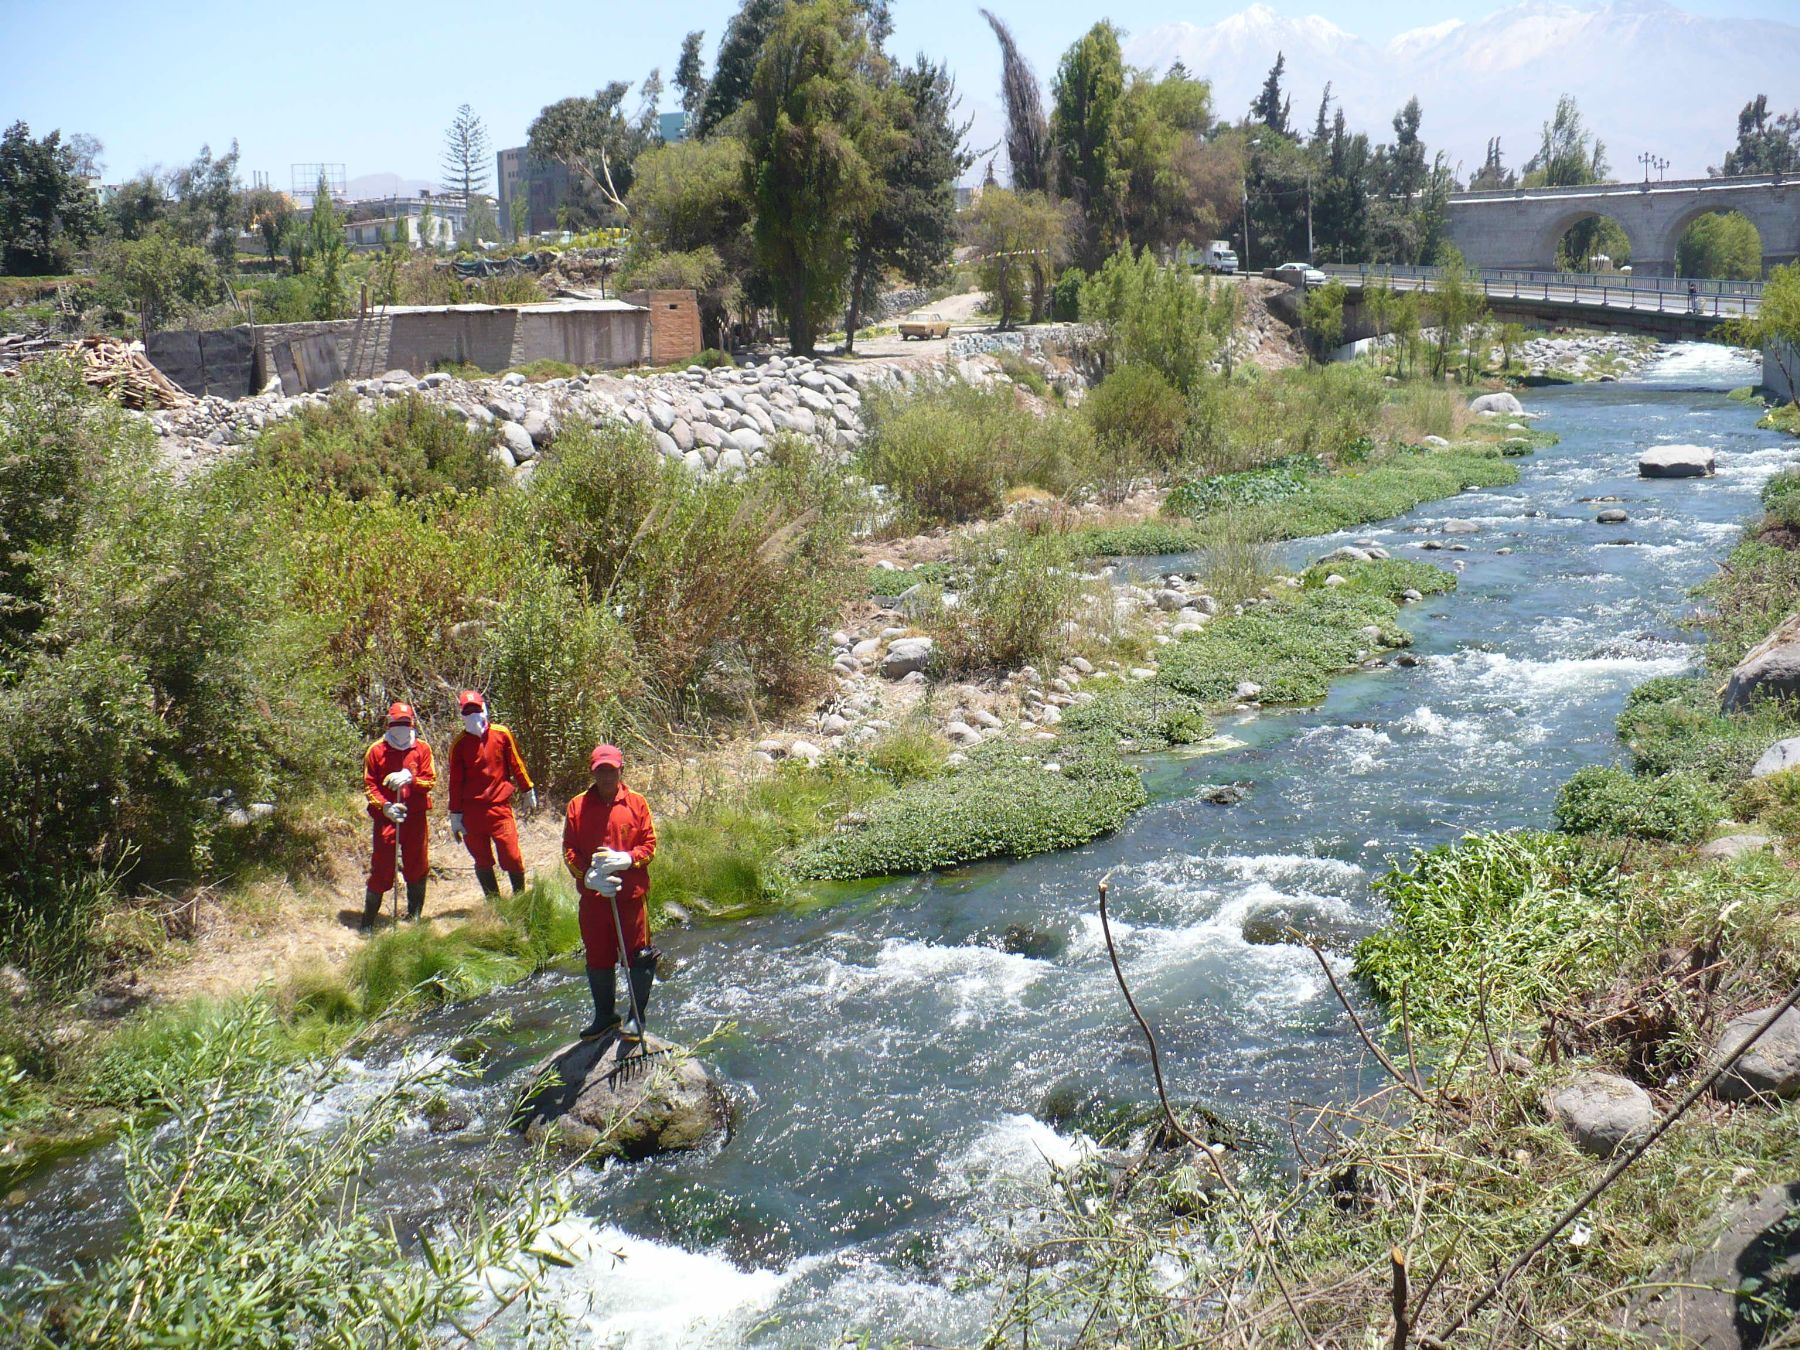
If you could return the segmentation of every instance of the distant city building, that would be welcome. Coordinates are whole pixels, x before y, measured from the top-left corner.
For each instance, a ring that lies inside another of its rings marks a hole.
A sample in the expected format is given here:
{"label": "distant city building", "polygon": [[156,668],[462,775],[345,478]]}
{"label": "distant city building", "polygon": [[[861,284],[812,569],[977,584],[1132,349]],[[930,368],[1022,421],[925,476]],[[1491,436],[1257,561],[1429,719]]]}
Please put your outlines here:
{"label": "distant city building", "polygon": [[685,111],[672,111],[658,114],[658,131],[661,141],[666,144],[675,144],[687,140],[687,115]]}
{"label": "distant city building", "polygon": [[510,236],[514,228],[514,200],[526,202],[524,233],[533,235],[559,229],[558,211],[571,199],[571,183],[567,169],[559,163],[530,160],[525,146],[498,151],[497,157],[498,214],[502,231]]}
{"label": "distant city building", "polygon": [[978,184],[969,186],[958,186],[955,190],[955,210],[960,211],[967,210],[980,200],[984,185]]}
{"label": "distant city building", "polygon": [[380,248],[395,236],[396,228],[410,246],[456,249],[465,237],[467,228],[467,207],[461,195],[438,195],[423,191],[417,195],[395,196],[358,201],[350,206],[345,224],[346,236],[351,247],[361,249]]}

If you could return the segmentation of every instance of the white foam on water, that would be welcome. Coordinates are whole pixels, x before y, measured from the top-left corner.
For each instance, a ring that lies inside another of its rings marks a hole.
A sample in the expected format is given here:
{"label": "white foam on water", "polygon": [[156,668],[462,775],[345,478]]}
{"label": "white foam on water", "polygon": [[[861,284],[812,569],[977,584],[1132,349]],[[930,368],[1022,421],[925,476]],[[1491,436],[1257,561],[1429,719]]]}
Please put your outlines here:
{"label": "white foam on water", "polygon": [[1760,359],[1737,349],[1710,343],[1677,343],[1668,348],[1665,353],[1642,370],[1636,378],[1648,384],[1717,384],[1726,389],[1753,382],[1760,371]]}
{"label": "white foam on water", "polygon": [[1022,1010],[1022,995],[1049,972],[1049,963],[981,945],[945,946],[909,939],[892,938],[883,941],[871,965],[828,959],[820,991],[836,1001],[875,989],[896,994],[927,989],[936,999],[954,1004],[953,1025],[961,1026],[1009,1010]]}
{"label": "white foam on water", "polygon": [[[546,1288],[571,1320],[571,1343],[619,1350],[717,1350],[737,1346],[770,1309],[783,1288],[818,1259],[800,1260],[782,1269],[742,1268],[720,1255],[687,1250],[634,1235],[616,1227],[573,1216],[543,1231],[534,1247],[559,1256],[546,1279]],[[492,1295],[501,1297],[517,1285],[517,1276],[491,1268],[478,1277]]]}
{"label": "white foam on water", "polygon": [[1488,742],[1490,730],[1475,718],[1447,716],[1438,712],[1429,705],[1422,705],[1393,724],[1397,731],[1472,748]]}
{"label": "white foam on water", "polygon": [[296,1122],[301,1131],[315,1132],[336,1125],[361,1108],[404,1083],[422,1088],[439,1086],[458,1069],[457,1061],[442,1050],[413,1047],[389,1063],[372,1067],[362,1060],[349,1059],[338,1062],[336,1078],[299,1113]]}
{"label": "white foam on water", "polygon": [[1777,474],[1800,463],[1800,452],[1786,447],[1771,447],[1722,458],[1717,463],[1716,476],[1735,485],[1759,486]]}
{"label": "white foam on water", "polygon": [[1466,651],[1450,656],[1427,657],[1427,664],[1441,665],[1487,692],[1515,698],[1561,700],[1603,685],[1618,683],[1634,685],[1654,677],[1679,674],[1688,668],[1692,658],[1685,653],[1662,656],[1606,656],[1538,660],[1511,656],[1507,653]]}
{"label": "white foam on water", "polygon": [[1364,774],[1376,770],[1382,762],[1382,751],[1394,744],[1387,733],[1372,728],[1344,726],[1313,727],[1298,738],[1298,743],[1304,744],[1316,741],[1325,741],[1331,754],[1338,760],[1342,771],[1352,774]]}
{"label": "white foam on water", "polygon": [[959,1153],[940,1161],[939,1169],[949,1194],[965,1194],[982,1191],[1002,1179],[1018,1182],[1041,1182],[1049,1180],[1051,1169],[1069,1169],[1094,1154],[1097,1145],[1083,1134],[1063,1134],[1050,1125],[1026,1114],[1016,1112],[991,1123]]}

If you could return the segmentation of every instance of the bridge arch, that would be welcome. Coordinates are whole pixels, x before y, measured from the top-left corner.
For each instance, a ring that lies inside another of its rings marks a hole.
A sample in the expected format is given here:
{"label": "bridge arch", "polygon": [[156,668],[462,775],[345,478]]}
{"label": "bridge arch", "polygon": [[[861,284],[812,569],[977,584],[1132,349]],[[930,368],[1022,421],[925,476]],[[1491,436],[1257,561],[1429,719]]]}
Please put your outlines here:
{"label": "bridge arch", "polygon": [[1646,257],[1667,260],[1672,274],[1679,244],[1692,225],[1707,215],[1735,211],[1746,217],[1757,230],[1761,246],[1762,271],[1765,275],[1773,266],[1793,260],[1800,251],[1800,220],[1795,219],[1795,212],[1775,199],[1759,200],[1747,192],[1728,202],[1697,201],[1669,214],[1660,224],[1653,246],[1655,251],[1646,253]]}
{"label": "bridge arch", "polygon": [[1586,202],[1574,203],[1548,216],[1540,231],[1534,248],[1535,266],[1551,269],[1557,266],[1557,256],[1565,236],[1577,226],[1591,220],[1605,220],[1617,226],[1624,234],[1629,244],[1632,261],[1661,256],[1652,252],[1640,226],[1626,213],[1605,210],[1605,199],[1591,199]]}

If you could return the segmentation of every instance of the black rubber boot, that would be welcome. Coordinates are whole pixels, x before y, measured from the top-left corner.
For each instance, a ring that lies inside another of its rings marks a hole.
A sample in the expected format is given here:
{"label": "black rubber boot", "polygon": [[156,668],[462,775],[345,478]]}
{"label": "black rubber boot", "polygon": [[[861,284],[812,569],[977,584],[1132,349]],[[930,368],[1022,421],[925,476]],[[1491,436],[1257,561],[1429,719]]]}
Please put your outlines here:
{"label": "black rubber boot", "polygon": [[586,972],[594,1007],[594,1019],[581,1033],[582,1040],[596,1040],[618,1027],[619,1021],[616,1011],[616,981],[614,968],[610,966],[602,969],[588,967]]}
{"label": "black rubber boot", "polygon": [[516,895],[526,889],[527,883],[526,873],[522,870],[517,872],[511,871],[507,873],[511,888],[512,894]]}
{"label": "black rubber boot", "polygon": [[385,893],[365,889],[365,903],[359,931],[367,933],[372,931],[379,913]]}
{"label": "black rubber boot", "polygon": [[476,868],[475,873],[484,896],[493,897],[498,895],[498,884],[495,870],[491,868]]}
{"label": "black rubber boot", "polygon": [[410,882],[406,884],[407,907],[406,918],[410,921],[416,921],[421,917],[425,900],[426,882],[422,880],[418,882]]}
{"label": "black rubber boot", "polygon": [[657,954],[653,951],[645,951],[633,962],[629,970],[630,990],[633,1008],[627,1015],[622,1031],[625,1038],[632,1040],[642,1040],[648,1002],[656,971]]}

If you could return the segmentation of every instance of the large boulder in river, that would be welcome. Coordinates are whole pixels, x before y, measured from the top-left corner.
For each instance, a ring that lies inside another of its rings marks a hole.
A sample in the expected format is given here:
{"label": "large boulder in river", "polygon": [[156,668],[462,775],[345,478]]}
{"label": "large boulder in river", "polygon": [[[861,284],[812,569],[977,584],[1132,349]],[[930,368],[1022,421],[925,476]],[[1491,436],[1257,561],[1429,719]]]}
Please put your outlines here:
{"label": "large boulder in river", "polygon": [[1768,747],[1760,756],[1753,767],[1751,777],[1756,778],[1767,777],[1780,772],[1800,767],[1800,737],[1790,737],[1779,741]]}
{"label": "large boulder in river", "polygon": [[1722,710],[1729,712],[1745,710],[1755,701],[1771,698],[1800,699],[1800,612],[1786,620],[1772,633],[1749,652],[1733,671],[1722,697]]}
{"label": "large boulder in river", "polygon": [[650,1035],[639,1048],[611,1036],[600,1040],[579,1042],[558,1053],[541,1071],[516,1110],[513,1123],[535,1141],[546,1140],[572,1150],[633,1159],[699,1147],[714,1139],[728,1138],[731,1128],[730,1103],[721,1087],[702,1063],[682,1048]]}
{"label": "large boulder in river", "polygon": [[1469,405],[1471,412],[1478,414],[1488,413],[1517,415],[1522,414],[1524,410],[1520,402],[1513,394],[1506,392],[1500,392],[1481,395],[1472,400]]}
{"label": "large boulder in river", "polygon": [[1715,456],[1712,448],[1688,444],[1671,444],[1650,447],[1640,454],[1638,466],[1641,478],[1678,478],[1711,476],[1715,470]]}

